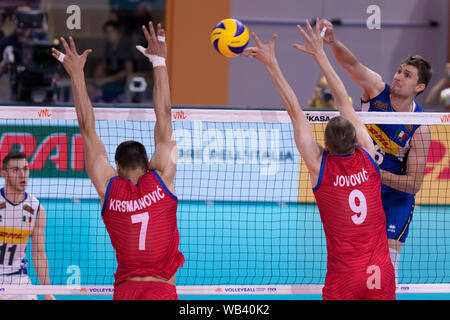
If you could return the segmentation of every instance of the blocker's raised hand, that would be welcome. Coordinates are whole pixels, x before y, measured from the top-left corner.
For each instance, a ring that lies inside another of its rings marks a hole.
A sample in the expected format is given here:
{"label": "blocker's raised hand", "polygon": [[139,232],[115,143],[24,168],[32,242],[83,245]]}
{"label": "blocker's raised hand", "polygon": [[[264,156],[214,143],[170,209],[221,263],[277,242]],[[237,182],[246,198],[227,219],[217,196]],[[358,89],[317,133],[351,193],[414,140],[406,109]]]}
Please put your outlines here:
{"label": "blocker's raised hand", "polygon": [[276,34],[273,35],[267,44],[263,44],[258,37],[253,31],[251,34],[255,41],[257,47],[249,47],[245,49],[241,54],[241,56],[245,56],[255,58],[262,63],[267,66],[273,63],[276,63],[275,50],[275,40],[277,36]]}
{"label": "blocker's raised hand", "polygon": [[153,55],[161,57],[166,58],[167,52],[167,48],[165,40],[165,30],[161,27],[161,23],[157,25],[157,32],[155,32],[152,22],[150,20],[148,31],[145,26],[141,26],[147,41],[147,48],[144,48],[145,52],[142,52],[142,47],[138,48],[139,51],[146,55]]}
{"label": "blocker's raised hand", "polygon": [[314,31],[307,19],[306,24],[309,34],[305,32],[303,28],[299,25],[296,26],[306,41],[304,45],[296,44],[291,45],[297,49],[301,51],[309,54],[313,56],[323,52],[323,40],[320,34],[319,20],[317,17]]}
{"label": "blocker's raised hand", "polygon": [[52,56],[58,60],[62,63],[69,76],[71,76],[75,73],[79,72],[83,72],[84,66],[86,62],[88,54],[92,52],[92,49],[85,50],[82,54],[78,54],[76,46],[74,41],[72,37],[69,37],[70,46],[62,36],[60,39],[65,51],[65,54],[54,48],[52,48]]}

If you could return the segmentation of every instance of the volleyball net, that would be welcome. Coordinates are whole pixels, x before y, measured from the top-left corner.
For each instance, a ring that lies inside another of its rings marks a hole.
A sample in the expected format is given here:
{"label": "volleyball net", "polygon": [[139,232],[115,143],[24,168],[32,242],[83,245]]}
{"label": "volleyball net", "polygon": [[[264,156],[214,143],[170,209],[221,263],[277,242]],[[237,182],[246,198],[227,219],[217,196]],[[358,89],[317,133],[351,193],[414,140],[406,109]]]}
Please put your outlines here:
{"label": "volleyball net", "polygon": [[[326,241],[308,174],[295,145],[291,122],[285,111],[265,111],[173,108],[173,128],[178,150],[178,161],[175,186],[179,202],[177,215],[180,234],[180,249],[187,260],[176,276],[178,294],[320,294],[326,271]],[[41,201],[47,212],[46,250],[52,286],[39,286],[31,255],[31,244],[27,251],[28,271],[33,285],[0,284],[0,294],[112,294],[116,264],[115,254],[101,217],[98,196],[85,171],[83,159],[83,146],[73,107],[2,107],[0,114],[0,156],[2,160],[10,150],[21,150],[29,157],[30,175],[27,190]],[[397,292],[450,293],[450,196],[448,183],[450,179],[450,125],[450,114],[430,113],[371,113],[359,112],[365,124],[409,124],[397,134],[401,138],[411,124],[430,125],[431,141],[423,185],[416,197],[416,205],[408,237],[401,253]],[[155,116],[152,109],[95,108],[96,129],[105,146],[112,165],[116,146],[124,140],[137,140],[145,145],[149,154],[153,153]],[[317,140],[323,144],[323,133],[326,122],[338,112],[306,112]],[[0,268],[11,259],[9,235],[3,231],[0,208]]]}

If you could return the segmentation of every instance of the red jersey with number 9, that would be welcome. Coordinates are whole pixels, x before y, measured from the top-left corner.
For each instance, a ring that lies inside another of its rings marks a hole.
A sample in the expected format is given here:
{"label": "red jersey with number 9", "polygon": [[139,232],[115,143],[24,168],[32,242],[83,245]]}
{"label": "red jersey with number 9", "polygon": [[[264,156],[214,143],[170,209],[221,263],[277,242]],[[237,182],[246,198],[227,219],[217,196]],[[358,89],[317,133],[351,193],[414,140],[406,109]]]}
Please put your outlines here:
{"label": "red jersey with number 9", "polygon": [[331,156],[324,150],[317,186],[313,189],[320,214],[326,237],[328,258],[327,263],[327,270],[334,272],[366,272],[368,266],[373,265],[383,266],[390,262],[389,250],[386,229],[386,219],[381,200],[381,179],[378,167],[371,156],[364,150],[357,146],[353,154],[344,156]]}
{"label": "red jersey with number 9", "polygon": [[117,176],[111,179],[108,186],[102,210],[102,217],[116,253],[118,265],[116,273],[114,286],[131,277],[142,277],[149,276],[158,277],[169,280],[183,264],[185,260],[183,255],[179,250],[179,235],[176,216],[178,200],[167,188],[161,178],[156,171],[151,170],[140,177],[137,186],[132,181]]}

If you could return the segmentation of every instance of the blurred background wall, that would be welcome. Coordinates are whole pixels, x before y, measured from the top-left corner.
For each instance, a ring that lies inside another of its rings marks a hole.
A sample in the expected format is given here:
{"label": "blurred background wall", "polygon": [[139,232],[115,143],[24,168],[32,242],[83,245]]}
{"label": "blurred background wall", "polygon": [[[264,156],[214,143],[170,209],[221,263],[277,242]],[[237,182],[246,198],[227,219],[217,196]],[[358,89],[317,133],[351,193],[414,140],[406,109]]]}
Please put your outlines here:
{"label": "blurred background wall", "polygon": [[[447,61],[448,17],[448,0],[423,1],[419,0],[398,0],[394,1],[384,0],[319,0],[315,1],[301,0],[285,0],[277,2],[269,0],[232,0],[231,11],[232,16],[245,21],[251,31],[256,32],[263,41],[268,41],[274,33],[278,34],[276,45],[276,54],[287,79],[296,93],[301,104],[305,105],[312,94],[313,88],[320,75],[320,70],[311,56],[292,48],[290,44],[304,42],[295,25],[294,20],[300,22],[317,17],[331,19],[342,19],[344,26],[335,26],[335,36],[349,48],[361,62],[380,74],[389,84],[401,60],[410,54],[418,54],[429,60],[432,64],[434,72],[429,88],[443,77],[445,65]],[[280,107],[280,100],[268,74],[260,63],[241,58],[230,59],[229,74],[228,104],[232,106],[243,106]],[[326,50],[333,65],[342,79],[350,95],[358,106],[362,91],[337,64],[330,49],[326,45]],[[381,30],[369,30],[366,26],[366,20],[370,15],[365,12],[370,4],[377,4],[381,10]],[[424,104],[426,93],[418,96],[418,104]],[[438,22],[438,27],[431,27],[426,24],[431,20]],[[361,25],[345,26],[346,22]],[[426,26],[411,26],[414,24],[423,24]]]}
{"label": "blurred background wall", "polygon": [[[281,67],[297,95],[302,106],[306,105],[321,74],[312,57],[292,48],[291,44],[295,42],[304,43],[296,27],[297,23],[303,24],[305,19],[324,18],[341,21],[342,25],[335,25],[335,34],[356,56],[360,61],[380,74],[386,82],[390,82],[401,60],[410,54],[420,54],[432,63],[434,74],[427,90],[416,100],[426,108],[424,100],[431,87],[444,76],[444,68],[448,58],[448,28],[449,6],[447,0],[283,0],[222,0],[218,1],[204,0],[33,0],[10,1],[0,0],[0,8],[7,12],[1,28],[7,36],[14,28],[10,18],[12,10],[19,4],[28,4],[43,11],[47,16],[49,39],[73,36],[80,51],[89,48],[94,49],[86,65],[86,76],[93,93],[96,89],[94,75],[96,66],[105,58],[105,35],[102,28],[106,20],[118,20],[124,27],[123,36],[133,43],[127,47],[134,61],[134,74],[145,76],[149,84],[145,93],[135,102],[128,94],[123,101],[123,105],[152,106],[152,78],[151,67],[146,59],[135,50],[135,44],[142,44],[143,39],[140,24],[147,16],[166,27],[169,52],[168,64],[173,104],[187,106],[262,108],[283,108],[277,93],[265,68],[257,61],[242,57],[228,59],[219,55],[211,45],[209,37],[212,27],[222,19],[230,17],[240,19],[266,43],[274,33],[278,34],[276,52]],[[355,105],[359,107],[359,101],[362,91],[337,64],[329,48],[325,46],[333,65],[343,80]],[[56,104],[71,103],[70,84],[64,71],[60,70],[57,81],[59,94]],[[69,30],[65,24],[69,15],[66,10],[73,3],[81,8],[81,29]],[[373,4],[378,5],[381,11],[381,29],[369,30],[365,24],[371,14],[366,12],[368,7]],[[0,102],[5,104],[11,101],[9,94],[8,76],[4,73],[0,80]],[[255,45],[251,38],[249,46]]]}

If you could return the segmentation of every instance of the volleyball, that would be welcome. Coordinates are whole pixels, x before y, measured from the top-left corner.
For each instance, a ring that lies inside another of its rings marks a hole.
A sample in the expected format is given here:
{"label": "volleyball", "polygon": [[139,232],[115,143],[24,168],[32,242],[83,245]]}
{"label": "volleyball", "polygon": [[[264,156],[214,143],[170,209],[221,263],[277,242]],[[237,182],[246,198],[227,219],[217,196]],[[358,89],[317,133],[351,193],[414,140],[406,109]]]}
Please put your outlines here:
{"label": "volleyball", "polygon": [[220,21],[213,29],[211,33],[210,40],[214,47],[218,52],[226,57],[233,57],[239,55],[245,48],[248,44],[249,38],[249,32],[247,27],[240,21],[235,19],[229,18]]}

